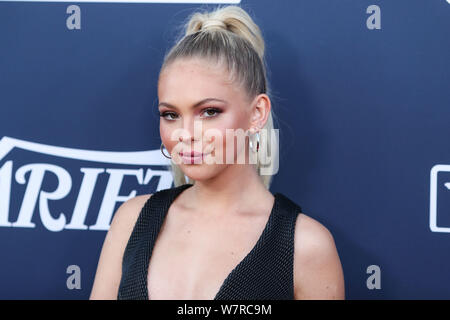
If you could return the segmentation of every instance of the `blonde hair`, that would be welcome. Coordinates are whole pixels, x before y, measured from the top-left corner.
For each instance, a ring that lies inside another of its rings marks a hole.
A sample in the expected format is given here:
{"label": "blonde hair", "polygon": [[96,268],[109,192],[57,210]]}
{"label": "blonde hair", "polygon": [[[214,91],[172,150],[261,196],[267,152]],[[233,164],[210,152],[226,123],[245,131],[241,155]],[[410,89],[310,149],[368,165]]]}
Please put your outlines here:
{"label": "blonde hair", "polygon": [[[266,69],[264,56],[265,44],[260,29],[246,11],[238,6],[230,5],[225,7],[219,6],[209,12],[204,10],[191,13],[183,27],[183,33],[176,43],[165,56],[160,72],[171,63],[179,58],[201,57],[217,63],[224,63],[228,71],[232,81],[237,80],[243,87],[249,98],[255,98],[258,94],[265,93],[270,97],[270,92],[266,74]],[[272,145],[277,149],[279,142],[272,139],[271,133],[274,128],[273,119],[274,114],[271,109],[268,119],[263,128],[267,133],[267,139],[263,139],[260,143],[257,159],[256,167],[258,174],[266,188],[269,189],[273,175],[261,175],[260,170],[261,166],[260,157],[261,153],[273,156],[278,150],[271,150]],[[185,175],[178,165],[171,161],[170,169],[176,187],[187,183],[195,185],[195,180],[191,179]]]}

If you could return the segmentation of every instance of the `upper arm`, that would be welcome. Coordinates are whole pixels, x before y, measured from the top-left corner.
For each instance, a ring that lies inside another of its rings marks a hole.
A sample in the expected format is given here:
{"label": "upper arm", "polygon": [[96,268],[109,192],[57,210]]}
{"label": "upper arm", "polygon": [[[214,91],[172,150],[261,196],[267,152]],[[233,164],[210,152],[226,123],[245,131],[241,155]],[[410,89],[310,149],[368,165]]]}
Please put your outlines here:
{"label": "upper arm", "polygon": [[122,272],[122,262],[123,254],[138,217],[142,208],[151,195],[142,195],[132,198],[125,202],[117,209],[105,238],[102,248],[92,289],[90,299],[101,299],[103,300],[116,299],[121,278]]}
{"label": "upper arm", "polygon": [[294,277],[295,299],[312,299],[316,300],[335,299],[345,299],[345,288],[343,270],[333,237],[329,230],[319,222],[312,218],[303,214],[299,214],[296,224],[295,240]]}

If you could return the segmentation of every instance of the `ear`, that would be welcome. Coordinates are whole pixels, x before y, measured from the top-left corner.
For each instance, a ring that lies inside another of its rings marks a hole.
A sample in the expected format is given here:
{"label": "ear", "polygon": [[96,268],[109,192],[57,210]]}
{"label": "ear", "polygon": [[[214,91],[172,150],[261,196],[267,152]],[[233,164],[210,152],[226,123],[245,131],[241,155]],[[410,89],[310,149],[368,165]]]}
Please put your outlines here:
{"label": "ear", "polygon": [[270,114],[271,108],[271,102],[269,97],[265,94],[258,94],[253,101],[252,108],[250,128],[254,128],[258,131],[263,128],[267,121]]}

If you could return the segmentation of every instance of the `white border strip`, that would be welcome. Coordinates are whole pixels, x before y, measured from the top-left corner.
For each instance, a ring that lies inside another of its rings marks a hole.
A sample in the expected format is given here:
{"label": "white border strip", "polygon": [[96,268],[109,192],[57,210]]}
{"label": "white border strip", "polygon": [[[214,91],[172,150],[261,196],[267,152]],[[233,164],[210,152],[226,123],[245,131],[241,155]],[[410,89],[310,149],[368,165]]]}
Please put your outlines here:
{"label": "white border strip", "polygon": [[82,3],[152,3],[175,4],[179,3],[192,4],[239,4],[242,0],[128,0],[130,1],[124,0],[74,0],[76,1],[68,0],[0,0],[0,2],[59,2]]}

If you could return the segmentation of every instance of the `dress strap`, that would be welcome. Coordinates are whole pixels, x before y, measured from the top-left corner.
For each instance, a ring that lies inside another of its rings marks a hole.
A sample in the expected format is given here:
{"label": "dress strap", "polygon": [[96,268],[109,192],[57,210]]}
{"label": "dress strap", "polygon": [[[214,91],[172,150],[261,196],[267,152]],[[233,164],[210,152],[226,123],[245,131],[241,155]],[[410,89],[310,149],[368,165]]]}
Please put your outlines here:
{"label": "dress strap", "polygon": [[156,192],[147,200],[140,213],[126,247],[124,252],[122,264],[122,276],[118,293],[118,299],[148,300],[147,278],[148,272],[149,262],[156,239],[159,233],[166,214],[175,198],[184,190],[192,186],[194,184],[186,184],[180,186],[168,189],[164,189]]}

